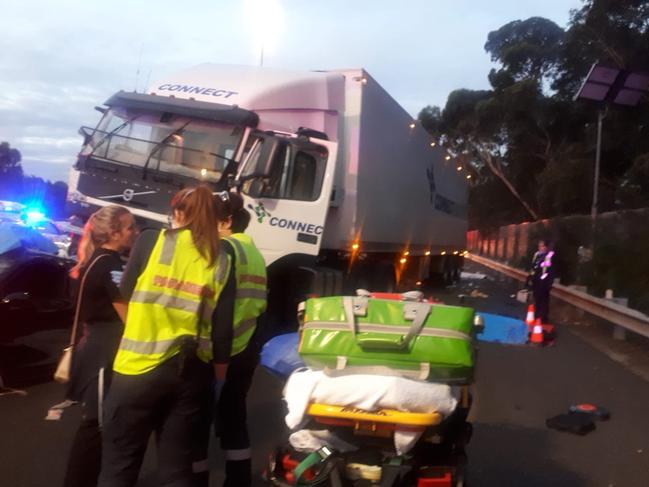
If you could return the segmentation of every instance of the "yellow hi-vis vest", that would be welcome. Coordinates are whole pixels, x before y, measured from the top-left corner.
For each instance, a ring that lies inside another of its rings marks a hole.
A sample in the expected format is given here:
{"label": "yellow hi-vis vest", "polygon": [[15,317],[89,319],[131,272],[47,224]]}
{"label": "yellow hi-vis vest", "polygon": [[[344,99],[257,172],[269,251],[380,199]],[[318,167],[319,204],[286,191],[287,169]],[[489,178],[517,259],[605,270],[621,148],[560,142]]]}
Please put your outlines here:
{"label": "yellow hi-vis vest", "polygon": [[235,233],[225,239],[233,246],[235,257],[236,297],[234,310],[233,339],[231,356],[233,356],[243,351],[248,344],[255,330],[258,317],[266,310],[267,302],[267,280],[265,260],[250,237],[242,233]]}
{"label": "yellow hi-vis vest", "polygon": [[155,245],[145,268],[139,277],[129,304],[126,324],[113,367],[116,372],[128,375],[138,375],[149,371],[179,353],[181,342],[188,337],[196,340],[200,321],[200,334],[198,338],[198,357],[207,363],[212,359],[211,326],[212,314],[220,294],[225,285],[230,265],[229,258],[222,250],[215,265],[210,268],[206,259],[201,256],[193,242],[191,232],[186,229],[162,231]]}

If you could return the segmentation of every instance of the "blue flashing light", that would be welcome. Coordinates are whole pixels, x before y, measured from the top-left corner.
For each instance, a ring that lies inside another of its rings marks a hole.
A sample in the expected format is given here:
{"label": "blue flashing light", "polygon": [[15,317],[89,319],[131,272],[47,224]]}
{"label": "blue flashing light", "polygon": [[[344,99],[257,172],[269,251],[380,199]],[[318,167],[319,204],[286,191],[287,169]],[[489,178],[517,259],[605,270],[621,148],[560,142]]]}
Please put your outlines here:
{"label": "blue flashing light", "polygon": [[46,219],[46,215],[40,208],[36,207],[28,207],[25,211],[25,222],[29,225],[35,225],[42,222]]}

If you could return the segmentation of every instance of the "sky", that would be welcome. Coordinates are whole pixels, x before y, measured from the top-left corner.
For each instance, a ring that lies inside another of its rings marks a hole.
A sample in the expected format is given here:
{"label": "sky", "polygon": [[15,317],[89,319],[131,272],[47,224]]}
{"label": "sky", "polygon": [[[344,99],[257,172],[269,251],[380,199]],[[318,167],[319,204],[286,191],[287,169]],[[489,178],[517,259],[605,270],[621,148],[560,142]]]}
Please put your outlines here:
{"label": "sky", "polygon": [[251,65],[259,65],[261,42],[259,32],[267,31],[264,43],[264,66],[303,70],[323,70],[341,68],[365,68],[414,118],[425,105],[444,105],[450,91],[460,88],[479,89],[488,87],[487,75],[493,64],[483,47],[488,33],[511,21],[542,15],[565,27],[571,9],[580,7],[581,0],[247,0],[137,1],[24,0],[3,3],[0,42],[0,139],[21,151],[24,172],[52,180],[65,180],[82,142],[77,130],[83,125],[95,126],[100,116],[93,108],[121,89],[144,91],[146,86],[174,71],[205,62]]}

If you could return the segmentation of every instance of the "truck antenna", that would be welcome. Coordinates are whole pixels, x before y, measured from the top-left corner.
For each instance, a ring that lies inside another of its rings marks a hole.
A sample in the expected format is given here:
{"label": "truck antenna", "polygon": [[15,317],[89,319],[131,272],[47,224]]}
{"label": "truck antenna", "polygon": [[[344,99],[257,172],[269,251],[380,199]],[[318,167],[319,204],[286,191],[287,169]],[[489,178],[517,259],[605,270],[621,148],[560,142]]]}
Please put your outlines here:
{"label": "truck antenna", "polygon": [[142,54],[143,48],[143,47],[142,43],[139,52],[137,65],[135,79],[135,83],[134,92],[138,93],[137,92],[138,85],[140,72]]}
{"label": "truck antenna", "polygon": [[152,69],[150,68],[148,72],[148,73],[145,85],[143,90],[146,94],[146,91],[149,86],[150,79],[151,77]]}

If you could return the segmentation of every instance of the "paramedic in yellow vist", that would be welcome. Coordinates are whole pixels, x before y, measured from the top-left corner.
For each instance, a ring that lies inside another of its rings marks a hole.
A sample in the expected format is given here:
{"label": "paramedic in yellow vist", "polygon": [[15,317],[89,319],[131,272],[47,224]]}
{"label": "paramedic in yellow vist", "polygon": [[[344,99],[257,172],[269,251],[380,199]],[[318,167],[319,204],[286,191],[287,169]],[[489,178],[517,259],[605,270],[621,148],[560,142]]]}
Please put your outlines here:
{"label": "paramedic in yellow vist", "polygon": [[[221,447],[225,455],[225,480],[222,487],[251,487],[251,447],[247,424],[247,395],[251,385],[255,369],[259,361],[261,319],[266,308],[267,286],[266,266],[264,259],[250,236],[243,234],[250,220],[250,215],[244,207],[242,197],[236,193],[223,191],[214,195],[214,203],[219,224],[219,232],[222,239],[222,248],[229,256],[236,282],[236,297],[234,309],[233,336],[232,350],[226,380],[215,409],[215,434],[220,437]],[[206,418],[203,435],[197,439],[196,465],[203,465],[203,472],[195,474],[195,487],[208,487],[207,448],[209,440],[209,418]]]}
{"label": "paramedic in yellow vist", "polygon": [[188,487],[192,484],[192,438],[196,436],[202,411],[212,392],[213,381],[221,385],[225,379],[231,351],[235,287],[234,275],[230,271],[229,257],[221,250],[212,193],[206,186],[182,189],[171,201],[170,229],[159,231],[144,231],[136,243],[122,278],[121,293],[129,302],[124,333],[114,363],[114,378],[105,411],[102,466],[98,485],[102,487],[130,487],[136,484],[142,461],[151,433],[156,432],[157,440],[158,485]]}

